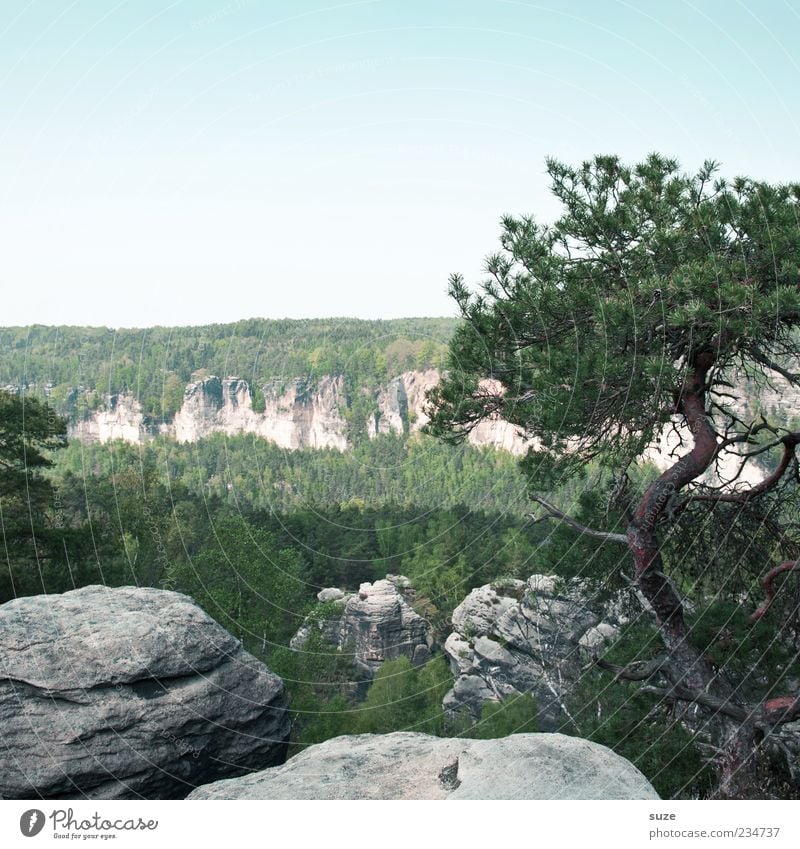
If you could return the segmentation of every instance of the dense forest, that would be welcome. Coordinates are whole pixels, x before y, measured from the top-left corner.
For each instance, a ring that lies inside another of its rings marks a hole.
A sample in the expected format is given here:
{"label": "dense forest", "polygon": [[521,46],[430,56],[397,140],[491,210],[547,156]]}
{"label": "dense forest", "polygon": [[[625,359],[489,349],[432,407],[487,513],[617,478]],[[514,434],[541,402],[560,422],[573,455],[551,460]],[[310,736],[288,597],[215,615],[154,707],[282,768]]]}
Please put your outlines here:
{"label": "dense forest", "polygon": [[[391,322],[250,322],[202,329],[119,331],[40,328],[3,330],[2,380],[29,391],[3,395],[4,470],[2,501],[6,568],[0,574],[0,600],[94,584],[150,586],[187,593],[287,682],[293,715],[292,747],[302,747],[339,734],[409,729],[444,735],[487,737],[537,729],[533,697],[486,701],[480,717],[447,715],[441,701],[454,676],[440,650],[421,668],[403,658],[384,663],[365,693],[354,685],[353,658],[329,645],[316,630],[302,652],[289,649],[289,642],[303,622],[324,620],[337,612],[315,598],[322,587],[350,590],[391,573],[408,576],[415,590],[414,608],[429,621],[439,647],[450,632],[450,616],[473,588],[539,573],[583,580],[602,593],[632,592],[630,558],[613,546],[561,524],[533,518],[530,494],[542,493],[581,522],[623,531],[624,513],[608,470],[590,462],[567,484],[500,451],[442,442],[424,434],[386,435],[356,443],[351,450],[285,450],[253,436],[217,434],[188,445],[160,436],[142,445],[66,443],[66,424],[55,412],[69,413],[66,387],[102,392],[132,390],[148,402],[150,415],[165,415],[176,407],[163,393],[167,375],[183,382],[200,368],[252,378],[279,370],[287,374],[341,371],[369,384],[406,368],[436,364],[454,324],[443,320]],[[774,523],[793,513],[797,495],[792,483],[749,508],[753,519],[740,530],[740,508],[720,506],[712,523],[688,509],[664,539],[663,555],[682,590],[694,599],[693,621],[715,663],[733,671],[746,687],[756,669],[779,682],[789,676],[800,633],[795,595],[787,592],[755,627],[744,613],[758,603],[763,565],[775,555]],[[670,712],[642,696],[635,685],[615,683],[611,673],[596,669],[581,676],[564,706],[571,719],[561,730],[608,744],[640,767],[664,797],[697,797],[709,793],[713,782],[702,740],[679,722],[662,734]],[[608,662],[626,663],[654,639],[654,624],[645,613],[632,618]],[[632,466],[628,498],[643,490],[653,469]]]}
{"label": "dense forest", "polygon": [[133,393],[141,403],[146,417],[153,421],[168,419],[179,409],[185,386],[196,372],[221,376],[234,375],[246,379],[256,394],[263,384],[300,377],[313,379],[332,374],[344,375],[348,388],[375,387],[406,370],[441,365],[456,322],[446,318],[416,318],[376,321],[337,318],[333,319],[284,320],[249,319],[235,323],[176,328],[116,329],[89,327],[55,327],[36,325],[30,327],[0,328],[0,385],[15,389],[23,386],[35,396],[46,397],[59,413],[72,416],[84,410],[102,406],[105,396],[123,392]]}

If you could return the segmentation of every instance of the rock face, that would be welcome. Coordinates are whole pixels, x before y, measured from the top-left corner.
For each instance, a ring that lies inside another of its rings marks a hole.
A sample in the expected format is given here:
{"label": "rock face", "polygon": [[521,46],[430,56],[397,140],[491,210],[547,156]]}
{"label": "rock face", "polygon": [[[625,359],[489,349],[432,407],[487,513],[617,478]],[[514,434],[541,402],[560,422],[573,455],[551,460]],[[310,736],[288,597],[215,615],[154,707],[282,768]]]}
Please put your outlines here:
{"label": "rock face", "polygon": [[653,787],[631,763],[599,744],[558,734],[521,734],[493,740],[474,740],[438,738],[418,733],[399,732],[382,735],[363,735],[338,737],[310,747],[280,766],[238,778],[220,781],[194,790],[189,799],[521,799],[659,799]]}
{"label": "rock face", "polygon": [[346,423],[342,413],[346,408],[343,377],[323,377],[314,387],[301,379],[294,379],[287,388],[273,385],[264,388],[266,407],[256,431],[259,435],[288,449],[308,448],[332,448],[342,451],[347,450]]}
{"label": "rock face", "polygon": [[[378,393],[376,400],[377,412],[367,422],[367,434],[371,439],[380,434],[394,432],[400,434],[419,431],[429,420],[426,410],[426,392],[439,383],[441,376],[437,368],[423,371],[407,371],[391,381],[386,389]],[[470,431],[467,441],[477,447],[491,447],[505,450],[517,455],[524,454],[529,444],[519,433],[518,428],[499,418],[482,422]],[[487,389],[496,390],[499,384],[487,380],[482,383]]]}
{"label": "rock face", "polygon": [[543,731],[560,728],[566,718],[564,696],[595,648],[614,638],[620,625],[627,621],[620,598],[605,604],[595,602],[585,583],[579,580],[561,581],[552,576],[534,575],[526,581],[510,581],[474,589],[452,614],[453,631],[443,645],[455,679],[453,689],[446,695],[443,704],[449,713],[467,710],[479,718],[484,700],[496,701],[522,693],[532,693],[537,701],[539,726]]}
{"label": "rock face", "polygon": [[[209,376],[187,384],[181,407],[172,421],[156,425],[145,421],[140,403],[133,395],[121,393],[107,398],[105,409],[95,411],[69,426],[70,436],[87,442],[104,442],[119,439],[135,444],[144,442],[158,433],[172,435],[178,442],[191,443],[215,433],[231,434],[254,434],[289,450],[304,448],[331,448],[345,452],[350,446],[345,415],[348,408],[343,376],[327,376],[314,383],[302,378],[260,386],[264,399],[264,411],[254,411],[251,387],[242,378]],[[391,380],[375,397],[376,412],[364,423],[369,439],[388,433],[406,434],[418,432],[428,420],[425,410],[425,393],[439,382],[440,374],[435,368],[422,371],[408,371]],[[489,446],[523,454],[527,445],[512,425],[499,419],[482,423],[469,435],[469,442],[478,447]]]}
{"label": "rock face", "polygon": [[433,644],[429,631],[429,623],[412,608],[405,595],[409,590],[408,578],[390,575],[385,579],[361,584],[358,593],[346,594],[335,588],[324,589],[317,595],[320,601],[335,601],[341,605],[341,615],[317,621],[309,620],[298,631],[290,643],[291,648],[300,651],[308,640],[312,628],[318,627],[328,641],[341,650],[352,651],[355,665],[365,678],[370,679],[383,662],[404,656],[417,665],[425,663],[430,657]]}
{"label": "rock face", "polygon": [[173,424],[176,441],[182,442],[193,442],[214,432],[224,432],[232,434],[250,431],[255,421],[248,385],[245,381],[232,377],[222,380],[214,375],[205,379],[191,383],[185,388],[182,406],[175,416]]}
{"label": "rock face", "polygon": [[370,438],[387,433],[407,433],[418,430],[429,420],[424,410],[425,400],[425,393],[439,382],[440,375],[437,369],[430,369],[423,371],[408,371],[393,379],[385,389],[380,391],[376,398],[377,412],[367,421],[367,433]]}
{"label": "rock face", "polygon": [[180,442],[192,442],[214,433],[236,434],[247,433],[258,435],[288,449],[305,448],[333,448],[344,451],[347,447],[346,424],[340,412],[343,407],[343,378],[323,378],[315,387],[300,379],[293,380],[286,386],[274,384],[264,387],[265,408],[263,412],[254,412],[250,389],[246,381],[233,377],[222,379],[212,376],[188,385],[185,391],[183,403],[173,422],[175,438]]}
{"label": "rock face", "polygon": [[283,681],[241,648],[240,643],[184,595],[150,588],[90,586],[63,594],[22,598],[0,605],[0,798],[179,798],[204,782],[279,763],[284,759],[290,726]]}
{"label": "rock face", "polygon": [[121,440],[136,445],[151,435],[145,423],[141,405],[134,396],[121,393],[107,397],[105,409],[98,410],[72,425],[69,430],[70,437],[86,442],[98,442],[102,443],[113,440]]}

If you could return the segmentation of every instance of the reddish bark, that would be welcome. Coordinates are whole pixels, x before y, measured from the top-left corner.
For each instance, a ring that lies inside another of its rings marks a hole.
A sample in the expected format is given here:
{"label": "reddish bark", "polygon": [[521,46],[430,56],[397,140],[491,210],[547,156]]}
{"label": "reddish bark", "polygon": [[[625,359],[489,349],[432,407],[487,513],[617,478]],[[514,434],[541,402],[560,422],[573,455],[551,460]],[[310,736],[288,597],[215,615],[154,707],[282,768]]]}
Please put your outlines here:
{"label": "reddish bark", "polygon": [[[641,590],[654,610],[663,640],[670,654],[673,668],[678,670],[679,680],[673,681],[673,692],[685,689],[690,692],[709,694],[724,701],[732,696],[732,688],[724,679],[717,675],[701,652],[691,644],[680,598],[662,571],[662,560],[655,528],[670,501],[681,489],[704,473],[713,461],[717,448],[716,435],[705,413],[704,382],[713,360],[708,357],[698,363],[694,372],[687,380],[677,398],[676,409],[685,416],[694,443],[690,452],[665,471],[648,487],[636,508],[627,530],[628,544],[634,559],[635,575]],[[718,793],[721,798],[743,798],[752,794],[755,783],[755,756],[758,732],[751,722],[742,722],[715,710],[714,720],[719,730],[722,754],[718,760],[719,783]]]}
{"label": "reddish bark", "polygon": [[702,687],[713,673],[703,657],[687,643],[687,632],[680,598],[661,570],[662,561],[655,528],[675,494],[706,471],[713,459],[717,446],[715,434],[706,416],[704,401],[704,379],[710,363],[704,367],[699,366],[686,384],[678,399],[678,408],[684,415],[694,439],[692,450],[663,473],[648,487],[636,508],[627,530],[628,545],[633,555],[636,578],[642,591],[654,610],[667,647],[680,655],[687,673],[687,683]]}
{"label": "reddish bark", "polygon": [[749,617],[749,622],[755,622],[762,618],[772,604],[776,595],[776,590],[774,586],[774,581],[777,576],[785,572],[800,571],[800,561],[785,561],[780,564],[768,572],[761,582],[766,594],[765,602]]}

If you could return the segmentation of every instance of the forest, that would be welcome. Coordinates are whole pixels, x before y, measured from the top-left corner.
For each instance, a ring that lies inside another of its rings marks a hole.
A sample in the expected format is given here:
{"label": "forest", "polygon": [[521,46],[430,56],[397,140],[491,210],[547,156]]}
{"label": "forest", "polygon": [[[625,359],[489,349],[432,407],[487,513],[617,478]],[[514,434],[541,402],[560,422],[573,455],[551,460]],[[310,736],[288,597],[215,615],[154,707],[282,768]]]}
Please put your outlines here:
{"label": "forest", "polygon": [[[0,598],[59,592],[90,584],[152,586],[188,594],[287,682],[293,715],[292,748],[297,749],[341,734],[414,729],[440,735],[486,737],[537,730],[536,706],[531,696],[486,702],[480,717],[450,716],[442,709],[442,698],[454,680],[440,649],[424,667],[414,669],[405,658],[385,662],[365,693],[356,691],[352,658],[316,634],[300,653],[288,647],[300,625],[338,614],[329,604],[316,602],[316,592],[329,585],[349,590],[392,573],[408,576],[415,589],[415,607],[429,622],[438,645],[448,636],[452,611],[474,587],[542,573],[584,580],[606,596],[629,588],[631,564],[614,546],[532,516],[529,490],[538,486],[520,473],[517,459],[496,450],[445,444],[426,435],[381,437],[346,452],[303,450],[289,453],[253,436],[215,436],[187,446],[164,438],[137,447],[120,442],[97,445],[66,441],[66,425],[44,402],[26,400],[27,465],[7,481],[2,502],[7,565],[0,582]],[[705,751],[678,722],[668,736],[660,733],[669,708],[655,707],[631,684],[612,684],[613,674],[597,669],[582,676],[569,695],[570,721],[560,730],[607,744],[639,766],[663,797],[696,797],[710,794],[713,782]],[[792,652],[798,638],[797,619],[787,643],[774,642],[773,630],[794,597],[788,595],[754,629],[734,600],[744,594],[756,599],[761,558],[768,558],[775,544],[767,527],[747,542],[753,557],[739,563],[726,595],[712,595],[694,614],[717,663],[736,669],[746,683],[755,667],[781,678],[790,675]],[[549,497],[585,523],[610,519],[614,528],[624,520],[617,507],[608,508],[612,480],[598,467],[587,467],[583,479],[550,491]],[[676,567],[682,586],[699,598],[701,587],[713,588],[714,578],[679,533],[669,536],[664,554]],[[724,521],[708,527],[687,514],[694,536],[718,552],[720,570],[727,552],[742,545]],[[640,615],[605,659],[620,664],[636,656],[635,646],[653,641],[654,624]],[[4,433],[12,433],[21,404],[18,396],[4,395]],[[786,793],[785,776],[777,775],[774,793]],[[642,486],[651,470],[643,467],[634,486]],[[5,462],[19,460],[10,445]]]}
{"label": "forest", "polygon": [[[283,320],[252,319],[234,323],[180,328],[158,327],[139,329],[34,326],[0,328],[0,385],[14,390],[23,387],[35,397],[46,398],[58,413],[72,417],[103,406],[106,397],[122,392],[135,394],[150,422],[170,420],[181,404],[184,389],[194,374],[235,375],[246,380],[257,394],[262,384],[302,377],[312,380],[330,374],[344,374],[349,388],[377,387],[403,371],[441,365],[457,320],[444,318],[416,318],[375,321],[337,318],[333,319]],[[255,395],[254,408],[264,401]]]}

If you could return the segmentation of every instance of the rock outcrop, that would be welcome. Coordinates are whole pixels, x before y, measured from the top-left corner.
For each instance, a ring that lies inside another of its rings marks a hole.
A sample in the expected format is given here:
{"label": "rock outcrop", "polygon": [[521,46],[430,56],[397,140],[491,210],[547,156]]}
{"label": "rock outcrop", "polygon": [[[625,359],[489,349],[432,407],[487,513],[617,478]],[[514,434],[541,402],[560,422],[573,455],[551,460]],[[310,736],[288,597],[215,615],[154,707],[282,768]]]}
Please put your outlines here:
{"label": "rock outcrop", "polygon": [[358,593],[346,594],[335,588],[324,589],[317,595],[320,602],[337,602],[341,612],[326,618],[312,617],[304,623],[289,643],[294,650],[302,650],[313,628],[319,628],[326,640],[341,650],[352,652],[354,664],[363,677],[369,680],[384,661],[404,656],[417,666],[430,659],[433,643],[428,622],[413,609],[405,595],[411,592],[408,579],[402,576],[387,575],[386,579],[361,584]]}
{"label": "rock outcrop", "polygon": [[233,434],[250,431],[254,426],[256,418],[252,408],[252,401],[247,382],[235,377],[221,379],[215,376],[210,377],[188,384],[185,390],[181,408],[175,416],[173,423],[175,437],[178,442],[192,442],[216,432],[223,432]]}
{"label": "rock outcrop", "polygon": [[120,440],[133,444],[141,443],[152,434],[145,422],[141,405],[133,395],[122,393],[106,397],[105,408],[89,413],[69,427],[69,436],[84,442],[96,442],[103,443],[114,440]]}
{"label": "rock outcrop", "polygon": [[543,731],[561,728],[567,717],[564,700],[592,651],[613,640],[619,627],[627,621],[621,599],[601,604],[594,599],[585,582],[577,579],[566,581],[551,576],[533,575],[526,582],[515,580],[475,588],[452,614],[452,632],[443,645],[455,679],[453,689],[444,697],[444,708],[451,713],[467,710],[478,718],[484,701],[496,701],[522,693],[533,693],[537,703],[539,726]]}
{"label": "rock outcrop", "polygon": [[435,368],[422,371],[407,371],[393,379],[386,388],[378,392],[376,399],[377,412],[367,421],[367,434],[372,439],[380,434],[393,433],[403,434],[419,430],[429,419],[425,412],[425,393],[440,381],[440,373]]}
{"label": "rock outcrop", "polygon": [[431,737],[421,733],[397,732],[384,735],[362,735],[338,737],[310,747],[280,766],[238,778],[223,780],[195,790],[189,799],[473,799],[545,800],[550,799],[659,799],[646,778],[629,762],[602,745],[558,734],[521,734],[493,740],[473,740]]}
{"label": "rock outcrop", "polygon": [[185,391],[182,406],[174,418],[173,427],[176,440],[180,442],[194,442],[213,433],[235,434],[253,433],[290,450],[301,448],[333,448],[344,451],[347,447],[346,424],[341,412],[344,408],[342,377],[326,377],[313,386],[303,379],[296,379],[285,385],[274,383],[263,387],[264,411],[254,411],[250,388],[246,381],[233,377],[222,379],[212,376],[189,384]]}
{"label": "rock outcrop", "polygon": [[290,727],[283,681],[241,648],[241,644],[187,597],[173,592],[147,588],[90,586],[66,593],[17,599],[0,606],[0,798],[179,798],[201,783],[283,762]]}
{"label": "rock outcrop", "polygon": [[[186,387],[181,407],[172,420],[158,424],[145,421],[141,405],[134,395],[123,393],[106,397],[105,408],[91,412],[69,425],[69,436],[87,442],[104,442],[119,439],[135,444],[144,442],[157,434],[172,435],[178,442],[191,443],[215,433],[230,435],[254,434],[289,450],[305,448],[331,448],[345,452],[350,446],[346,416],[349,407],[342,376],[325,376],[315,382],[300,378],[280,382],[272,381],[260,387],[263,398],[263,410],[254,409],[252,387],[242,378],[208,376],[189,383]],[[428,420],[425,410],[425,393],[439,382],[440,374],[435,368],[422,371],[408,371],[391,380],[375,397],[376,412],[364,423],[368,438],[388,433],[405,434],[418,432]],[[514,426],[497,419],[481,423],[469,436],[469,442],[478,447],[491,446],[522,455],[527,445]]]}
{"label": "rock outcrop", "polygon": [[[426,393],[440,382],[441,374],[436,368],[423,371],[408,371],[393,379],[386,389],[379,392],[376,399],[377,411],[367,422],[367,434],[371,439],[380,434],[393,432],[400,434],[419,431],[429,420],[426,410]],[[497,417],[481,422],[470,431],[466,441],[476,447],[492,447],[518,455],[524,454],[529,444],[520,433],[518,428]],[[487,381],[482,384],[488,389],[496,391],[499,385],[496,381]]]}

